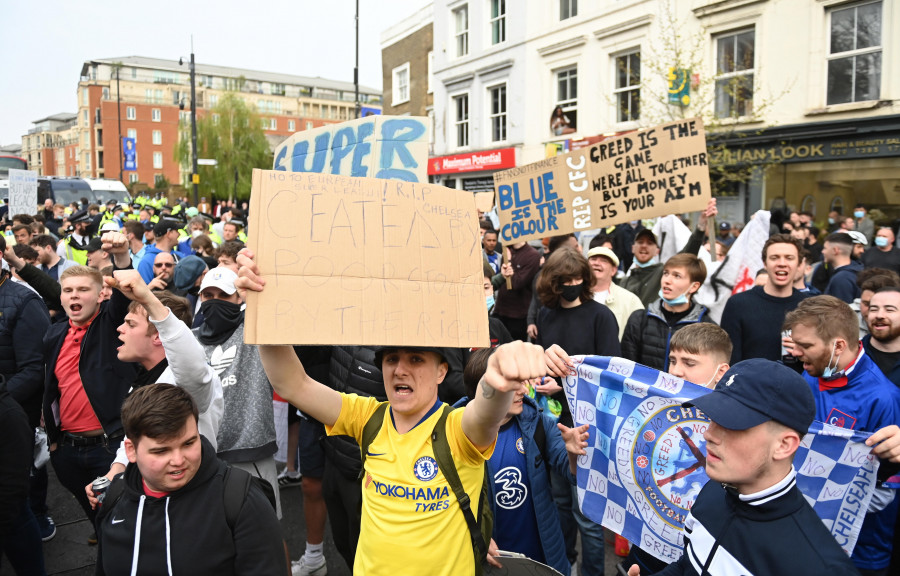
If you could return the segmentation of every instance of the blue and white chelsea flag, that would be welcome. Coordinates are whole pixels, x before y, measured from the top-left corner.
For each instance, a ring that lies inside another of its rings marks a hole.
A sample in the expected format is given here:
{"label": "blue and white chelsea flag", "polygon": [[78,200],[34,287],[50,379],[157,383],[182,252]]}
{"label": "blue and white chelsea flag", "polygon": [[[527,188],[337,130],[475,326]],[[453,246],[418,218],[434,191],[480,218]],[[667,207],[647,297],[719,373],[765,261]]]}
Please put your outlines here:
{"label": "blue and white chelsea flag", "polygon": [[[587,454],[579,458],[577,480],[579,506],[586,516],[636,544],[662,561],[673,562],[681,556],[683,544],[682,525],[703,485],[709,480],[705,471],[706,443],[703,436],[710,420],[696,408],[684,408],[680,405],[711,390],[619,357],[576,356],[573,374],[564,379],[564,388],[576,426],[590,424]],[[854,548],[875,484],[878,460],[864,444],[867,434],[814,422],[794,457],[798,487],[848,555]]]}

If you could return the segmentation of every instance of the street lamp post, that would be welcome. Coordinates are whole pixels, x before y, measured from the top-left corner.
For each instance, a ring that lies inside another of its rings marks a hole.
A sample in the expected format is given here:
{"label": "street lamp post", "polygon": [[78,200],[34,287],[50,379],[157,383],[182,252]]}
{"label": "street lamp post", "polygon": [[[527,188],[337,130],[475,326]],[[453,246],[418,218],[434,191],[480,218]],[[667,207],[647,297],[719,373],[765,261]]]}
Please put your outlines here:
{"label": "street lamp post", "polygon": [[[191,92],[191,139],[192,161],[192,172],[191,177],[193,192],[193,202],[195,206],[199,204],[198,187],[199,178],[198,171],[197,136],[196,113],[196,95],[195,72],[195,57],[192,49],[189,65]],[[184,64],[180,58],[179,65]]]}
{"label": "street lamp post", "polygon": [[355,27],[355,33],[356,37],[355,46],[355,63],[354,74],[355,96],[355,118],[359,118],[361,113],[361,109],[359,91],[359,0],[356,0]]}
{"label": "street lamp post", "polygon": [[123,181],[124,155],[124,147],[122,142],[121,121],[121,102],[119,78],[121,67],[121,63],[117,64],[116,69],[117,106],[118,134],[119,160],[120,167],[119,176],[119,181]]}

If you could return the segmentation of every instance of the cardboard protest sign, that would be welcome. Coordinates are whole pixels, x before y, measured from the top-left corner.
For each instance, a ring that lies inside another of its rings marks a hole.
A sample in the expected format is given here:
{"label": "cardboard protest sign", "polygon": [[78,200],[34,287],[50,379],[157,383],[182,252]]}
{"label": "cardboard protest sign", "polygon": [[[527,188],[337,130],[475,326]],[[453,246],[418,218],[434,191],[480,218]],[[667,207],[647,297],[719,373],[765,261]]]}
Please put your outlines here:
{"label": "cardboard protest sign", "polygon": [[9,209],[8,214],[11,216],[17,214],[36,214],[38,209],[38,196],[37,173],[34,171],[27,170],[9,169],[9,196],[8,201]]}
{"label": "cardboard protest sign", "polygon": [[505,244],[604,227],[628,221],[703,209],[711,196],[705,135],[700,118],[677,121],[603,141],[578,150],[494,174],[495,189],[500,221],[499,239]]}
{"label": "cardboard protest sign", "polygon": [[478,192],[474,195],[477,209],[483,212],[489,212],[493,208],[494,204],[494,192]]}
{"label": "cardboard protest sign", "polygon": [[331,175],[254,170],[250,209],[249,240],[267,284],[263,293],[248,293],[244,341],[251,344],[392,345],[484,347],[489,345],[488,319],[483,287],[481,246],[473,194],[435,185]]}
{"label": "cardboard protest sign", "polygon": [[428,119],[424,117],[374,115],[350,121],[295,133],[274,150],[274,169],[279,171],[324,173],[358,177],[368,177],[400,180],[412,182],[427,182],[429,127]]}

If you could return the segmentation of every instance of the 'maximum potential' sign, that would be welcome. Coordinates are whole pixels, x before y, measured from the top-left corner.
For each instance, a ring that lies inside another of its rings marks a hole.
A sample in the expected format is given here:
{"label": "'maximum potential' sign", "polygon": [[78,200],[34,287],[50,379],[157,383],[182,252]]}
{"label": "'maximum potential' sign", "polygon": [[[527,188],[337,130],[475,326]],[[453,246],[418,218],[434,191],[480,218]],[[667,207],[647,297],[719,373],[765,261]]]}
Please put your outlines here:
{"label": "'maximum potential' sign", "polygon": [[499,237],[505,243],[525,241],[583,230],[595,229],[633,220],[703,209],[711,195],[705,134],[701,120],[697,118],[669,123],[600,142],[586,148],[494,174],[495,191],[500,223]]}

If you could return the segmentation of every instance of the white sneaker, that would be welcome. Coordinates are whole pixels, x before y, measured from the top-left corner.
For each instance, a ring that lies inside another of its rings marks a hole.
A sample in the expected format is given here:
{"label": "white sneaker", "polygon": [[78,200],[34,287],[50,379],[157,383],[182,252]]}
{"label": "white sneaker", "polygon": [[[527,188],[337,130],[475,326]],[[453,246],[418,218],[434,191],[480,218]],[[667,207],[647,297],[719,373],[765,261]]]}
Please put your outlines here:
{"label": "white sneaker", "polygon": [[304,554],[299,560],[291,562],[291,568],[292,576],[325,576],[327,573],[327,568],[324,556],[322,556],[320,564],[314,565],[307,564],[307,558]]}

